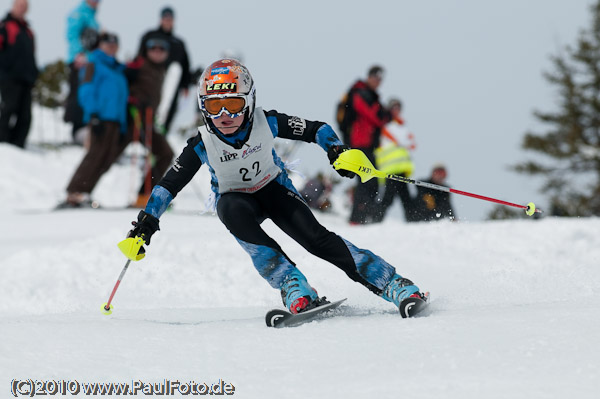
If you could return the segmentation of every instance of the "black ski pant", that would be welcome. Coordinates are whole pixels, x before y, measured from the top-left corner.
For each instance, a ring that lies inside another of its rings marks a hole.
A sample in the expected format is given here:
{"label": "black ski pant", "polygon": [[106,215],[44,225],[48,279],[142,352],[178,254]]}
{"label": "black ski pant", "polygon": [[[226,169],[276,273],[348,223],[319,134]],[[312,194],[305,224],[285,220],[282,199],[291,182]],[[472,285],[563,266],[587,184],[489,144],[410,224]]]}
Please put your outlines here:
{"label": "black ski pant", "polygon": [[[358,177],[356,177],[357,183],[353,196],[353,205],[349,221],[352,223],[363,224],[375,221],[378,209],[377,200],[378,191],[379,187],[377,179],[371,179],[363,184]],[[361,149],[370,161],[375,165],[375,158],[372,150],[366,149]]]}
{"label": "black ski pant", "polygon": [[[412,199],[409,191],[408,184],[386,178],[385,190],[383,198],[380,205],[380,214],[376,216],[378,220],[383,220],[384,217],[387,210],[393,203],[396,197],[400,197],[404,211],[406,220],[410,222],[412,213],[414,208]],[[402,173],[400,176],[404,176]]]}
{"label": "black ski pant", "polygon": [[73,62],[69,66],[69,75],[68,79],[69,85],[69,92],[66,100],[63,121],[72,123],[72,135],[74,139],[77,131],[85,125],[83,121],[83,110],[79,103],[78,97],[79,79],[79,74],[80,68],[77,68]]}
{"label": "black ski pant", "polygon": [[31,121],[32,93],[32,85],[28,83],[10,79],[0,80],[0,95],[1,99],[0,108],[0,142],[5,142],[24,148],[26,139],[30,129]]}
{"label": "black ski pant", "polygon": [[267,217],[278,227],[312,254],[333,264],[345,272],[352,280],[360,283],[379,295],[381,290],[370,283],[359,274],[356,264],[348,247],[342,238],[334,233],[329,231],[316,220],[309,207],[297,193],[283,186],[276,181],[272,182],[253,194],[235,192],[222,194],[217,204],[217,212],[220,219],[232,234],[240,240],[253,244],[269,247],[284,255],[293,266],[294,263],[285,254],[277,242],[267,235],[260,225]]}

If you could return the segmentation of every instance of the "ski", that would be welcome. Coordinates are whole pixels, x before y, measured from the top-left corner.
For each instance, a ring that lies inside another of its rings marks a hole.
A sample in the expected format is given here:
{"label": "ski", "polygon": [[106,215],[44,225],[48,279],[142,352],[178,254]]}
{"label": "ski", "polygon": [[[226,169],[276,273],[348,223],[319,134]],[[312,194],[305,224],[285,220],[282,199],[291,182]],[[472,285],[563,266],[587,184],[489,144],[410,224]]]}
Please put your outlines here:
{"label": "ski", "polygon": [[409,297],[404,299],[400,302],[399,309],[402,318],[407,318],[411,317],[424,316],[428,312],[423,312],[428,308],[429,302],[429,291],[423,294],[422,298]]}
{"label": "ski", "polygon": [[[268,327],[273,327],[277,328],[298,326],[305,323],[321,318],[326,317],[326,313],[340,306],[347,298],[332,302],[328,302],[309,310],[297,314],[293,314],[285,310],[279,309],[274,309],[266,313],[265,321]],[[325,300],[324,296],[321,300]]]}

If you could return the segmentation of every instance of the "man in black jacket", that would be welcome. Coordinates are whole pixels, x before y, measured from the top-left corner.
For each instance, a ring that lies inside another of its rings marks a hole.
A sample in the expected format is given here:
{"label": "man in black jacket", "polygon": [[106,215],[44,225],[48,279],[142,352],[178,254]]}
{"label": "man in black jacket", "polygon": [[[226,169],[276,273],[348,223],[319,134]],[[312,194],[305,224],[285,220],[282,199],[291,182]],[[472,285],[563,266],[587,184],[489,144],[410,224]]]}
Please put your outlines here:
{"label": "man in black jacket", "polygon": [[0,23],[0,94],[1,98],[0,109],[0,142],[6,142],[24,148],[26,139],[29,132],[31,121],[32,89],[38,75],[34,52],[34,35],[24,18],[28,9],[28,0],[15,0],[12,9]]}
{"label": "man in black jacket", "polygon": [[[456,215],[451,205],[449,192],[436,190],[421,186],[417,186],[417,195],[413,203],[413,210],[406,215],[408,221],[416,222],[421,221],[426,221],[439,220],[447,218],[455,221]],[[435,165],[431,174],[430,178],[422,180],[423,182],[446,186],[446,182],[447,172],[445,166],[441,165]]]}
{"label": "man in black jacket", "polygon": [[140,43],[138,54],[142,54],[148,45],[148,41],[155,39],[166,40],[170,45],[169,56],[166,64],[167,68],[167,80],[170,66],[175,63],[179,64],[180,68],[180,77],[177,87],[173,88],[174,93],[163,92],[161,96],[168,98],[170,94],[172,98],[163,116],[161,112],[162,107],[158,110],[157,123],[166,135],[168,132],[177,109],[179,92],[183,91],[184,95],[188,96],[188,88],[191,83],[190,65],[187,51],[184,42],[173,34],[174,20],[174,10],[170,7],[166,7],[161,10],[160,25],[158,29],[146,32],[143,36]]}

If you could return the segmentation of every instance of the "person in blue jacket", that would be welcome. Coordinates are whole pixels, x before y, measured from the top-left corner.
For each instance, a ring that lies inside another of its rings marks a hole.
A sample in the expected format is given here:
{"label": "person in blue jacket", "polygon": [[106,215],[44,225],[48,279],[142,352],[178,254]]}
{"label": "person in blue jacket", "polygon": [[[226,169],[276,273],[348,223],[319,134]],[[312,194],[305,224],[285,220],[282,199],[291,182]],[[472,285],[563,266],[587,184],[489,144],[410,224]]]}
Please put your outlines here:
{"label": "person in blue jacket", "polygon": [[99,4],[100,0],[83,0],[74,10],[70,12],[67,18],[66,36],[67,42],[67,57],[66,61],[69,66],[69,92],[65,106],[64,121],[72,123],[72,134],[75,142],[79,143],[83,140],[77,137],[77,133],[81,128],[85,126],[82,119],[82,109],[78,102],[78,96],[79,72],[84,65],[88,62],[88,54],[97,47],[99,34],[99,25],[96,19],[96,11]]}
{"label": "person in blue jacket", "polygon": [[115,57],[119,47],[118,38],[115,34],[105,33],[100,36],[98,49],[89,54],[89,61],[81,71],[81,83],[78,90],[78,97],[83,109],[83,121],[89,125],[91,132],[90,148],[75,172],[67,188],[67,200],[58,207],[66,208],[95,206],[89,195],[101,177],[110,167],[121,151],[120,144],[127,130],[126,108],[129,93],[127,81],[125,75],[125,66],[117,61]]}
{"label": "person in blue jacket", "polygon": [[[221,59],[207,67],[198,81],[198,101],[205,124],[198,128],[198,135],[190,139],[174,165],[154,188],[145,209],[140,212],[129,237],[141,237],[148,245],[152,236],[159,228],[159,219],[179,191],[188,183],[204,163],[210,169],[212,189],[216,197],[216,210],[220,219],[248,254],[260,275],[274,288],[280,291],[284,305],[293,314],[319,306],[323,301],[309,284],[305,276],[283,250],[259,225],[269,217],[275,224],[312,254],[333,264],[345,272],[349,278],[363,285],[382,298],[399,306],[401,300],[411,296],[422,297],[417,286],[412,281],[397,274],[394,267],[370,251],[358,247],[322,226],[316,219],[307,204],[295,188],[273,146],[275,137],[316,143],[326,152],[332,163],[347,149],[329,125],[255,107],[255,86],[248,69],[235,59]],[[353,176],[353,172],[338,170],[342,176]]]}

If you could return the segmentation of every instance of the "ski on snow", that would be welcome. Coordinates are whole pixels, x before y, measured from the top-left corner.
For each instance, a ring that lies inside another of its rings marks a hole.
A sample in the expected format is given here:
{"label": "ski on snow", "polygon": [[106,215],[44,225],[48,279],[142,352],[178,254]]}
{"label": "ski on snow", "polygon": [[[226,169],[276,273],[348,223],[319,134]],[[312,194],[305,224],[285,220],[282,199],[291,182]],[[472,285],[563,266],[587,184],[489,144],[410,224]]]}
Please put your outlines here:
{"label": "ski on snow", "polygon": [[297,326],[314,320],[319,318],[326,317],[326,313],[336,308],[344,302],[347,298],[332,302],[328,302],[309,310],[307,310],[297,314],[293,314],[285,310],[279,309],[274,309],[268,312],[267,313],[265,319],[267,326],[276,328]]}
{"label": "ski on snow", "polygon": [[[309,310],[297,314],[293,314],[285,310],[279,309],[274,309],[267,312],[265,319],[267,326],[277,328],[298,326],[312,321],[343,315],[343,313],[337,314],[331,311],[341,305],[347,298],[332,302],[328,302]],[[410,297],[402,300],[399,307],[399,311],[402,318],[416,317],[427,314],[426,310],[429,304],[429,291],[422,296],[422,298]]]}

